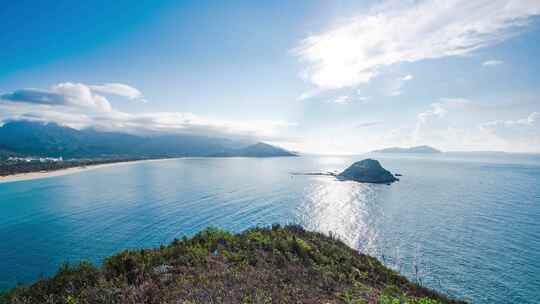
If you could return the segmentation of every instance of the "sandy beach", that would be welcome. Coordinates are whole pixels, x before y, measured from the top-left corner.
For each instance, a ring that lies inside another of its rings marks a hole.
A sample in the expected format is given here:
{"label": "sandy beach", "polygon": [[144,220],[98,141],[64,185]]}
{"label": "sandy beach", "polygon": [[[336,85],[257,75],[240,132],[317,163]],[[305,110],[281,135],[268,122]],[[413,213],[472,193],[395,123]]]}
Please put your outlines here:
{"label": "sandy beach", "polygon": [[72,174],[103,168],[116,166],[136,164],[141,163],[148,162],[169,161],[167,160],[179,159],[177,158],[167,158],[163,159],[155,159],[145,160],[125,161],[112,163],[100,164],[85,166],[80,166],[57,170],[41,172],[36,172],[22,173],[4,176],[0,176],[0,183],[5,183],[38,179],[60,176]]}

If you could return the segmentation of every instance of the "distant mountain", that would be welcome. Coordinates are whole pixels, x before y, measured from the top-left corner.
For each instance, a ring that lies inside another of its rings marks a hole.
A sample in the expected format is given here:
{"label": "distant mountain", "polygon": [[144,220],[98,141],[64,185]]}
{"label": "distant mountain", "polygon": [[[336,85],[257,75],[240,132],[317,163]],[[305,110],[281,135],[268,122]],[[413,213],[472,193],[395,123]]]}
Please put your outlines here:
{"label": "distant mountain", "polygon": [[15,153],[20,155],[74,158],[121,158],[203,156],[245,156],[256,157],[279,156],[290,156],[294,154],[283,149],[262,143],[252,145],[246,142],[216,137],[184,135],[139,136],[114,132],[102,132],[92,129],[78,130],[53,123],[43,123],[24,121],[15,121],[4,124],[0,129],[0,149],[3,154]]}
{"label": "distant mountain", "polygon": [[294,153],[281,148],[264,143],[260,142],[240,149],[233,149],[229,151],[218,153],[212,156],[235,157],[259,157],[263,156],[265,157],[288,156],[298,156]]}
{"label": "distant mountain", "polygon": [[426,145],[422,145],[424,146],[418,146],[407,148],[395,147],[383,149],[373,151],[371,152],[382,153],[410,153],[427,154],[442,153],[442,151]]}

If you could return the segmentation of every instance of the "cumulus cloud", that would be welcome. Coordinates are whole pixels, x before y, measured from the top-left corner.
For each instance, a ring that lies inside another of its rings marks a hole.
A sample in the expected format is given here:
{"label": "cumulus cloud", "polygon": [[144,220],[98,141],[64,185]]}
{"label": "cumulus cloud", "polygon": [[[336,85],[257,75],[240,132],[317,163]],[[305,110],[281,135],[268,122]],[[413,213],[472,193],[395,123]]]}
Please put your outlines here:
{"label": "cumulus cloud", "polygon": [[308,67],[301,74],[306,80],[323,89],[333,89],[353,86],[368,82],[379,73],[380,68],[403,62],[412,62],[428,59],[466,55],[478,49],[498,43],[517,33],[519,29],[527,25],[532,17],[540,14],[540,0],[480,0],[476,1],[460,0],[424,0],[422,1],[389,1],[371,9],[369,13],[352,18],[322,33],[310,36],[301,41],[294,51]]}
{"label": "cumulus cloud", "polygon": [[110,115],[106,115],[92,118],[92,126],[105,131],[119,131],[140,134],[164,134],[168,133],[179,134],[185,134],[207,136],[220,136],[231,137],[254,138],[269,140],[274,140],[278,138],[279,131],[289,127],[295,126],[294,124],[283,121],[251,120],[240,122],[236,121],[213,119],[202,117],[192,113],[186,112],[161,112],[134,114],[116,111],[113,111]]}
{"label": "cumulus cloud", "polygon": [[0,95],[0,99],[2,99],[14,102],[48,105],[54,106],[55,105],[77,107],[93,110],[108,112],[112,110],[110,103],[105,97],[93,93],[89,86],[79,83],[66,82],[52,86],[49,90],[33,89],[21,89],[13,92]]}
{"label": "cumulus cloud", "polygon": [[427,144],[442,141],[449,141],[451,136],[455,136],[455,129],[452,125],[451,120],[447,119],[448,112],[459,108],[462,109],[471,103],[469,100],[461,98],[443,98],[436,102],[432,103],[427,110],[418,114],[415,128],[412,135],[413,144]]}
{"label": "cumulus cloud", "polygon": [[[279,135],[281,130],[295,125],[284,121],[253,120],[240,122],[236,121],[213,119],[199,116],[192,113],[174,112],[129,113],[114,109],[106,98],[96,93],[95,87],[79,83],[71,83],[67,82],[52,86],[49,90],[31,89],[23,89],[0,95],[0,123],[11,120],[27,120],[47,122],[53,122],[79,129],[90,127],[104,131],[113,131],[137,134],[162,134],[166,133],[219,136],[250,138],[262,140],[273,140],[280,139]],[[136,96],[142,96],[142,92],[137,93],[117,90],[115,94],[100,87],[99,92],[123,96],[129,99]],[[116,86],[109,86],[108,89],[122,87]]]}
{"label": "cumulus cloud", "polygon": [[517,143],[523,145],[529,145],[531,146],[540,144],[540,113],[536,112],[532,112],[525,118],[514,120],[501,120],[493,121],[481,124],[480,128],[507,142]]}
{"label": "cumulus cloud", "polygon": [[495,150],[529,152],[540,152],[540,112],[533,111],[524,118],[512,119],[489,120],[490,117],[503,117],[507,115],[517,115],[511,109],[515,109],[516,102],[502,104],[482,103],[461,98],[443,98],[431,104],[428,108],[417,115],[415,126],[411,133],[411,145],[417,145],[424,144],[437,146],[449,150]]}
{"label": "cumulus cloud", "polygon": [[496,66],[504,63],[502,62],[504,61],[498,60],[487,60],[482,63],[483,66],[488,66],[486,67],[492,66]]}
{"label": "cumulus cloud", "polygon": [[90,85],[89,88],[93,91],[104,94],[118,95],[124,97],[131,99],[139,99],[144,101],[142,93],[138,89],[128,85],[119,83],[108,83],[100,85]]}

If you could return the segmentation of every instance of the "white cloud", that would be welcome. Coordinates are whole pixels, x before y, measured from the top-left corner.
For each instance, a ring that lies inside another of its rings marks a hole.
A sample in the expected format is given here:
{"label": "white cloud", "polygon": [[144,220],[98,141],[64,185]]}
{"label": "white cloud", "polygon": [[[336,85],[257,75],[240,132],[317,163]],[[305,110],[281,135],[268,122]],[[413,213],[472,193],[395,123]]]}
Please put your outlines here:
{"label": "white cloud", "polygon": [[39,105],[60,106],[80,108],[88,111],[111,112],[112,106],[107,98],[99,94],[109,94],[121,96],[130,99],[139,99],[144,101],[142,93],[137,89],[130,86],[118,83],[112,83],[101,85],[88,85],[80,83],[65,82],[54,85],[49,90],[37,89],[20,89],[9,93],[1,94],[0,99],[18,103],[22,103]]}
{"label": "white cloud", "polygon": [[483,129],[484,128],[493,130],[501,128],[524,127],[532,127],[539,124],[540,117],[540,113],[536,112],[533,112],[525,118],[514,120],[497,120],[488,122],[481,125]]}
{"label": "white cloud", "polygon": [[414,78],[412,74],[411,76],[410,74],[405,76],[401,79],[405,81],[412,80]]}
{"label": "white cloud", "polygon": [[0,99],[16,102],[47,105],[58,105],[83,108],[89,110],[101,111],[106,112],[111,111],[111,106],[108,100],[104,97],[97,94],[93,94],[90,88],[86,84],[66,82],[55,85],[50,88],[50,90],[30,89],[21,89],[13,92],[0,95]]}
{"label": "white cloud", "polygon": [[508,143],[510,143],[516,146],[529,147],[540,146],[540,113],[536,112],[532,112],[525,118],[514,120],[501,120],[493,121],[481,124],[480,128],[485,131]]}
{"label": "white cloud", "polygon": [[174,112],[132,113],[122,112],[114,109],[106,98],[100,95],[92,93],[91,86],[79,83],[71,83],[67,82],[52,86],[50,90],[28,89],[17,90],[13,92],[0,95],[0,122],[11,120],[28,120],[48,122],[53,122],[79,129],[89,127],[105,131],[114,131],[139,134],[170,133],[251,138],[262,140],[274,140],[279,139],[279,132],[296,124],[283,121],[259,120],[241,121],[243,122],[207,118],[190,113]]}
{"label": "white cloud", "polygon": [[461,98],[444,98],[431,104],[428,109],[418,114],[416,124],[411,134],[411,145],[417,145],[424,144],[437,146],[447,150],[498,150],[520,152],[540,152],[540,113],[532,112],[524,118],[488,121],[488,117],[507,115],[512,115],[511,111],[503,109],[511,108],[514,103],[510,103],[503,105],[480,103]]}
{"label": "white cloud", "polygon": [[398,78],[392,80],[387,83],[386,87],[386,95],[391,96],[398,96],[402,94],[402,89],[407,81],[414,79],[413,75],[408,74],[408,75]]}
{"label": "white cloud", "polygon": [[530,17],[540,14],[540,0],[479,0],[475,1],[463,0],[455,0],[439,1],[435,0],[413,1],[396,1],[387,2],[371,9],[369,13],[355,17],[322,33],[310,36],[303,40],[294,51],[308,66],[302,74],[306,80],[323,89],[333,89],[353,86],[368,82],[377,75],[381,67],[387,66],[403,62],[410,62],[452,56],[466,55],[476,50],[502,41],[515,34],[517,30],[528,24]]}
{"label": "white cloud", "polygon": [[359,128],[366,128],[374,126],[383,124],[383,122],[381,121],[370,121],[366,122],[359,123],[354,127]]}
{"label": "white cloud", "polygon": [[138,89],[125,84],[117,83],[106,83],[101,85],[90,85],[89,88],[93,91],[104,94],[109,94],[116,95],[124,97],[131,99],[139,99],[144,101],[142,93]]}
{"label": "white cloud", "polygon": [[455,122],[448,117],[450,111],[465,110],[472,103],[468,100],[463,98],[442,98],[437,102],[430,104],[429,109],[417,115],[417,122],[412,134],[412,145],[431,144],[441,145],[441,143],[446,144],[453,144],[460,141],[456,138],[459,128],[455,127]]}
{"label": "white cloud", "polygon": [[496,66],[504,63],[503,61],[499,60],[487,60],[482,63],[483,66]]}
{"label": "white cloud", "polygon": [[357,91],[356,89],[356,95],[357,95],[356,99],[362,103],[365,104],[369,103],[372,98],[371,96],[363,95],[363,94],[362,90],[358,89]]}
{"label": "white cloud", "polygon": [[318,89],[313,89],[302,93],[297,99],[297,100],[301,101],[309,99],[317,96],[322,93],[322,90]]}
{"label": "white cloud", "polygon": [[345,95],[337,97],[334,101],[333,99],[333,103],[342,104],[346,104],[350,102],[350,97]]}
{"label": "white cloud", "polygon": [[445,119],[447,112],[446,108],[439,103],[434,103],[430,105],[430,109],[420,113],[417,116],[417,122],[412,137],[415,144],[424,144],[428,142],[432,142],[442,136],[441,134],[445,132],[448,128],[448,123]]}
{"label": "white cloud", "polygon": [[[314,129],[304,130],[294,143],[287,143],[287,147],[296,150],[314,153],[339,154],[355,154],[381,148],[393,146],[404,146],[429,145],[445,151],[497,151],[520,152],[540,152],[540,111],[537,110],[538,104],[533,101],[525,104],[521,101],[487,102],[462,98],[440,98],[417,112],[412,117],[408,117],[408,111],[402,111],[399,121],[391,116],[381,116],[369,112],[367,117],[359,115],[359,120],[348,120],[344,119],[337,122],[323,122]],[[529,114],[523,116],[524,111]]]}
{"label": "white cloud", "polygon": [[64,97],[66,101],[66,105],[71,105],[90,108],[95,109],[102,111],[108,112],[112,110],[111,106],[109,102],[106,98],[102,96],[97,94],[93,94],[89,87],[83,84],[79,83],[71,83],[67,82],[58,84],[52,87],[52,91]]}
{"label": "white cloud", "polygon": [[368,104],[370,102],[371,98],[371,96],[359,96],[358,99],[362,104]]}

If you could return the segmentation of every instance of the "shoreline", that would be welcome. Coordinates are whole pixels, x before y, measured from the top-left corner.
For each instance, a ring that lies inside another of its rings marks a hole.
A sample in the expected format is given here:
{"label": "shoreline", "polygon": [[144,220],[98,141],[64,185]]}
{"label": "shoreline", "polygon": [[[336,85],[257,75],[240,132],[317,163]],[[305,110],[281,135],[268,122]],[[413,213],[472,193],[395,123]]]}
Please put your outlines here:
{"label": "shoreline", "polygon": [[172,160],[179,159],[181,158],[162,158],[158,159],[150,159],[127,161],[123,161],[99,164],[84,166],[85,165],[76,166],[68,168],[56,170],[35,172],[21,173],[11,174],[13,175],[0,176],[0,184],[13,182],[24,181],[54,177],[67,175],[79,173],[92,170],[116,166],[124,165],[128,165],[149,162],[154,162]]}

